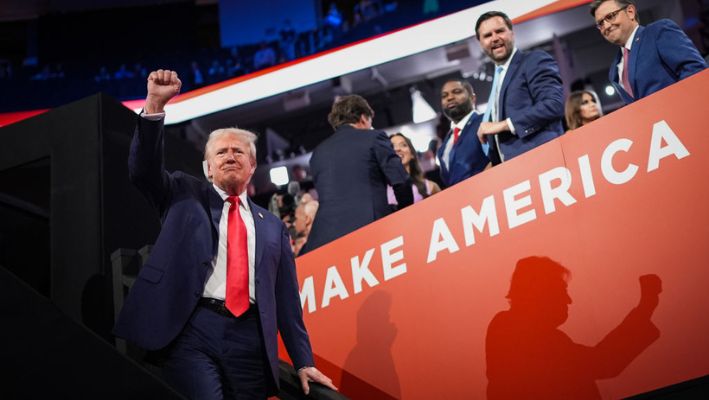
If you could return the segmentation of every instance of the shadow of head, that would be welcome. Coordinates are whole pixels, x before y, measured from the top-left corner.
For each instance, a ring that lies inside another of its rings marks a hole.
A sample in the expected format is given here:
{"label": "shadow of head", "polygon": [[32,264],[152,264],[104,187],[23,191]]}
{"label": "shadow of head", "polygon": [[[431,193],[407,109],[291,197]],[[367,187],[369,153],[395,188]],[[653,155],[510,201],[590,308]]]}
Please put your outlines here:
{"label": "shadow of head", "polygon": [[520,259],[517,263],[511,279],[510,288],[506,297],[509,299],[511,311],[525,315],[542,325],[552,327],[557,327],[565,322],[568,317],[568,307],[572,302],[567,290],[568,282],[570,278],[570,271],[559,263],[547,257],[532,256]]}
{"label": "shadow of head", "polygon": [[387,347],[391,345],[396,335],[396,327],[391,320],[390,313],[392,302],[391,294],[381,291],[374,291],[365,301],[357,314],[357,324],[358,328],[357,333],[358,342],[363,343],[369,343],[380,347],[384,346]]}

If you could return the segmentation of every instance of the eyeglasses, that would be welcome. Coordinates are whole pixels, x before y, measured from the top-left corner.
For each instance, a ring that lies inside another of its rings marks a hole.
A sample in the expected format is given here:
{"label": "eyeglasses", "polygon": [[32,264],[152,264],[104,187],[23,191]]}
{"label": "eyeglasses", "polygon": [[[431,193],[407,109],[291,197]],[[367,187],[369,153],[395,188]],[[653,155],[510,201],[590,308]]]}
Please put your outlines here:
{"label": "eyeglasses", "polygon": [[607,23],[612,23],[620,12],[626,9],[628,7],[627,5],[614,11],[609,13],[599,20],[596,21],[596,26],[599,30],[603,29],[604,24]]}

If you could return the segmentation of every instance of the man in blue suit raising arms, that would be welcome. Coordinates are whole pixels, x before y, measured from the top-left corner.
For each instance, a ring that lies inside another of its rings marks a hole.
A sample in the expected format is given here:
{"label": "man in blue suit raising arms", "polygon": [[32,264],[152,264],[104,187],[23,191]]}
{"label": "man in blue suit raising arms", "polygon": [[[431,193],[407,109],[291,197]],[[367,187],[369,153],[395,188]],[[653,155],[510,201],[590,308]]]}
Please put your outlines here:
{"label": "man in blue suit raising arms", "polygon": [[477,136],[477,132],[483,116],[475,111],[475,102],[476,96],[470,83],[463,79],[454,79],[446,81],[441,89],[441,104],[444,115],[451,121],[451,127],[437,153],[440,166],[442,182],[447,188],[484,170],[490,163]]}
{"label": "man in blue suit raising arms", "polygon": [[163,350],[166,358],[163,370],[165,380],[190,399],[264,399],[277,392],[278,380],[277,332],[280,332],[306,394],[311,380],[335,389],[330,380],[315,368],[309,339],[303,322],[293,256],[286,228],[279,219],[247,199],[246,188],[256,168],[255,134],[236,128],[219,129],[211,133],[205,148],[208,182],[180,172],[169,173],[164,168],[164,105],[180,91],[181,83],[176,73],[167,69],[150,72],[145,108],[138,119],[129,154],[129,175],[131,180],[161,214],[162,228],[148,260],[141,269],[121,311],[114,330],[115,334],[147,350]]}
{"label": "man in blue suit raising arms", "polygon": [[493,10],[480,16],[476,23],[476,35],[484,52],[495,64],[495,73],[491,92],[484,118],[478,131],[479,140],[490,147],[488,156],[494,165],[506,161],[553,139],[563,134],[562,121],[564,114],[563,88],[557,64],[549,54],[538,50],[526,52],[519,50],[515,47],[511,20],[505,13]]}
{"label": "man in blue suit raising arms", "polygon": [[707,68],[707,64],[684,32],[673,21],[666,19],[659,20],[644,27],[639,25],[638,11],[633,0],[596,0],[591,3],[590,12],[596,21],[596,26],[607,41],[620,47],[609,71],[609,80],[627,105],[689,76]]}

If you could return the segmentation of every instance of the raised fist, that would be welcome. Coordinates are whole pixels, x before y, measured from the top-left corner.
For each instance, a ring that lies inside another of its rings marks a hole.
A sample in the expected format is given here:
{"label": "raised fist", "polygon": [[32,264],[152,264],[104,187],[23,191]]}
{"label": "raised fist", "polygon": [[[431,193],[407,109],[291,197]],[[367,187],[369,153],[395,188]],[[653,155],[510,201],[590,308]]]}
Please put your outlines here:
{"label": "raised fist", "polygon": [[652,274],[647,274],[639,277],[640,287],[641,285],[641,296],[656,295],[662,292],[662,282],[658,275]]}
{"label": "raised fist", "polygon": [[639,276],[639,279],[641,291],[641,296],[639,304],[639,308],[650,315],[659,304],[659,295],[662,291],[662,282],[658,275],[652,274]]}
{"label": "raised fist", "polygon": [[150,73],[147,79],[147,86],[148,94],[146,100],[145,113],[154,113],[163,112],[167,102],[179,93],[181,86],[181,82],[176,72],[169,70],[158,70]]}

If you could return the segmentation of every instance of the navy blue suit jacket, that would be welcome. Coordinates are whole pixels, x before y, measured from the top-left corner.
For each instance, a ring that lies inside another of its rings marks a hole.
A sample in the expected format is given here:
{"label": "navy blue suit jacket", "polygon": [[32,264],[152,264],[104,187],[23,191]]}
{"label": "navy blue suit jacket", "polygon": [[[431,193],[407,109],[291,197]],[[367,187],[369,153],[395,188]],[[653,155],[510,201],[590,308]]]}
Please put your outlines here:
{"label": "navy blue suit jacket", "polygon": [[609,80],[626,104],[647,96],[659,90],[707,68],[707,64],[690,40],[677,24],[668,19],[662,19],[645,26],[639,26],[632,43],[628,65],[628,78],[634,94],[634,99],[620,86],[617,66],[622,58],[622,49],[619,49],[609,71]]}
{"label": "navy blue suit jacket", "polygon": [[483,151],[482,147],[478,138],[477,134],[483,115],[475,112],[469,119],[465,126],[460,133],[458,139],[453,145],[449,155],[449,160],[448,164],[443,162],[443,154],[449,140],[452,140],[452,130],[447,134],[437,152],[440,166],[440,175],[444,186],[449,187],[470,177],[478,173],[482,172],[490,161]]}
{"label": "navy blue suit jacket", "polygon": [[356,129],[346,124],[336,130],[334,134],[316,147],[310,161],[310,167],[319,200],[319,205],[309,237],[300,254],[304,254],[389,214],[392,210],[387,198],[387,184],[393,186],[404,184],[409,181],[409,177],[400,159],[393,150],[390,140],[383,131]]}
{"label": "navy blue suit jacket", "polygon": [[[515,129],[515,135],[508,131],[498,134],[500,149],[506,160],[530,150],[563,134],[562,120],[564,115],[564,107],[563,88],[557,64],[550,55],[545,52],[537,50],[528,52],[518,50],[514,55],[511,61],[500,90],[498,120],[502,121],[509,117]],[[494,141],[490,139],[491,149],[495,147]],[[495,152],[491,150],[491,157],[496,157]]]}
{"label": "navy blue suit jacket", "polygon": [[[170,173],[164,170],[163,141],[164,130],[162,121],[149,121],[139,116],[138,126],[134,135],[129,154],[129,171],[131,180],[146,197],[159,211],[162,217],[162,228],[147,261],[140,270],[138,276],[127,297],[114,329],[115,334],[145,349],[154,350],[166,347],[181,333],[202,295],[207,276],[217,252],[218,240],[218,227],[224,202],[210,182],[180,172]],[[286,228],[278,218],[249,200],[255,226],[255,293],[266,351],[275,382],[278,383],[277,331],[280,331],[295,368],[314,365],[309,339],[303,321],[294,261]]]}

